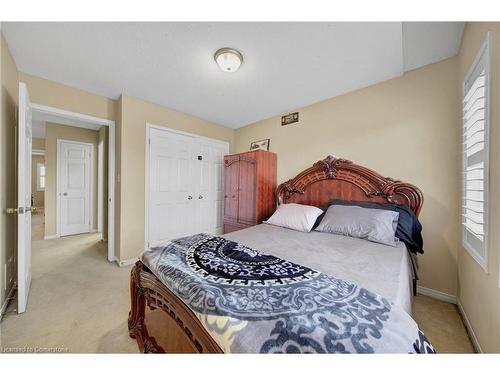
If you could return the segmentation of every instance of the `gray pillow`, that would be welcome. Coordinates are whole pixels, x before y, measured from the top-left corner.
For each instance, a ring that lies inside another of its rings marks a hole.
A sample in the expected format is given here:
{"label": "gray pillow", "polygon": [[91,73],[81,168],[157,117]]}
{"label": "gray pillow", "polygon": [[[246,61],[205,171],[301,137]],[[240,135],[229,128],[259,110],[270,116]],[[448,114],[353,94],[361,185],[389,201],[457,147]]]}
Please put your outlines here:
{"label": "gray pillow", "polygon": [[355,206],[331,205],[328,209],[319,225],[315,230],[320,232],[324,232],[354,237],[363,239],[392,246],[397,246],[399,239],[395,237],[399,216],[399,212],[379,209],[366,208]]}

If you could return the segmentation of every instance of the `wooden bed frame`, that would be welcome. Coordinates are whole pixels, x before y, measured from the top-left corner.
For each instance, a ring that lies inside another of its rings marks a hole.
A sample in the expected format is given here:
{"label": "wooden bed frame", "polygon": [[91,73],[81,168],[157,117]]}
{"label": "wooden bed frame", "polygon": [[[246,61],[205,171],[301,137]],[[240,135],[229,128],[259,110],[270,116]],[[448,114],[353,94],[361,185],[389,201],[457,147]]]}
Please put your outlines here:
{"label": "wooden bed frame", "polygon": [[[131,273],[130,285],[131,303],[128,324],[130,337],[135,338],[141,351],[147,353],[219,353],[223,352],[190,309],[163,284],[142,262],[138,260]],[[279,185],[276,192],[278,204],[285,203],[300,203],[324,208],[332,199],[397,203],[407,205],[418,215],[423,205],[423,195],[418,188],[410,184],[384,177],[373,171],[344,159],[328,156],[302,172],[294,178]]]}

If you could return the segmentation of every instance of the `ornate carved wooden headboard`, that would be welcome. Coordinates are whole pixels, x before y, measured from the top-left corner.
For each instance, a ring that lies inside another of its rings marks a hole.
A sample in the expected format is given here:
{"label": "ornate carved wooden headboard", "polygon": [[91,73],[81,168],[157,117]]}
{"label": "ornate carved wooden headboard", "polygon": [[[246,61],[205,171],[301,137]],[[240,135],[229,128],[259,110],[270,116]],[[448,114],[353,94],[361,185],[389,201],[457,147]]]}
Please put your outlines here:
{"label": "ornate carved wooden headboard", "polygon": [[279,185],[277,191],[278,203],[300,203],[324,208],[333,199],[339,199],[357,201],[387,202],[391,203],[406,204],[418,215],[423,204],[423,194],[418,188],[410,184],[385,177],[371,170],[344,159],[336,158],[331,155],[317,162],[311,167],[301,172],[294,178]]}

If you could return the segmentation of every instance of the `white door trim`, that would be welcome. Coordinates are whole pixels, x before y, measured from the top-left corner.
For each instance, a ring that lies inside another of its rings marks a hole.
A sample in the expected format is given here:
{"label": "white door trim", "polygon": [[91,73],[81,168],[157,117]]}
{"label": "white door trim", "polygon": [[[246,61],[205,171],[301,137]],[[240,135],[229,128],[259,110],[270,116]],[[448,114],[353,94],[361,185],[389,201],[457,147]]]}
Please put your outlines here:
{"label": "white door trim", "polygon": [[218,143],[226,146],[229,151],[229,142],[203,136],[174,129],[150,123],[146,123],[145,138],[145,215],[144,238],[144,250],[149,249],[149,181],[150,149],[149,135],[151,129],[155,129],[169,132],[171,133],[184,135],[199,139],[207,140],[211,142]]}
{"label": "white door trim", "polygon": [[70,126],[86,128],[78,122],[85,122],[97,125],[106,126],[109,128],[108,137],[108,215],[108,253],[107,257],[109,262],[118,261],[115,257],[115,231],[114,233],[115,215],[114,211],[115,203],[115,122],[111,120],[92,116],[34,103],[31,103],[31,107],[34,112],[38,112],[46,114],[65,117],[67,119],[76,122]]}
{"label": "white door trim", "polygon": [[101,127],[99,131],[99,140],[97,148],[97,161],[98,171],[97,176],[98,180],[97,189],[98,189],[97,196],[98,203],[97,208],[97,232],[103,232],[103,221],[104,217],[103,213],[104,197],[104,154],[105,128]]}
{"label": "white door trim", "polygon": [[94,163],[94,145],[91,143],[63,139],[57,138],[56,171],[56,223],[57,237],[60,237],[62,235],[61,226],[61,181],[60,177],[61,165],[61,147],[63,143],[68,143],[82,145],[90,147],[90,169],[89,188],[90,192],[89,197],[90,197],[88,205],[89,213],[89,233],[93,232],[94,229],[93,224],[94,223],[93,216],[94,218],[93,207],[94,204],[93,199],[93,191],[94,177],[93,179],[94,169],[93,165]]}

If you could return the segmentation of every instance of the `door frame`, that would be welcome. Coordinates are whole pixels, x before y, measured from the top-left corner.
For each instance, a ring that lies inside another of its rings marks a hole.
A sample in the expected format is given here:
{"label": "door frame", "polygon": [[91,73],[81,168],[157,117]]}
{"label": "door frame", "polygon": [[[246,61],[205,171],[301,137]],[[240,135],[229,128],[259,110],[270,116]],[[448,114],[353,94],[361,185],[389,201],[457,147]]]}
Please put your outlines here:
{"label": "door frame", "polygon": [[104,209],[104,159],[105,139],[106,141],[105,132],[105,128],[101,127],[99,131],[99,139],[97,147],[97,231],[101,233],[103,229],[104,213],[103,211]]}
{"label": "door frame", "polygon": [[228,152],[230,151],[230,144],[229,142],[203,136],[175,129],[169,128],[164,126],[152,124],[147,122],[145,129],[145,217],[144,224],[145,222],[144,231],[144,250],[147,250],[149,247],[149,186],[150,146],[150,137],[149,139],[150,130],[153,129],[169,132],[174,134],[178,134],[192,137],[198,139],[203,139],[212,142],[227,146]]}
{"label": "door frame", "polygon": [[61,168],[61,148],[63,143],[69,143],[90,146],[90,167],[89,190],[89,201],[88,205],[89,213],[89,233],[94,232],[93,224],[94,220],[93,205],[93,191],[94,177],[93,179],[94,170],[93,166],[94,162],[94,146],[92,143],[76,141],[57,138],[56,166],[56,221],[57,235],[62,237],[61,224],[61,178],[60,174]]}
{"label": "door frame", "polygon": [[38,112],[48,115],[62,117],[73,122],[70,126],[84,128],[86,127],[78,123],[83,122],[103,126],[108,126],[108,184],[108,247],[107,258],[109,262],[115,261],[119,264],[118,260],[115,255],[115,209],[115,156],[115,121],[61,109],[35,103],[31,103],[32,110]]}

